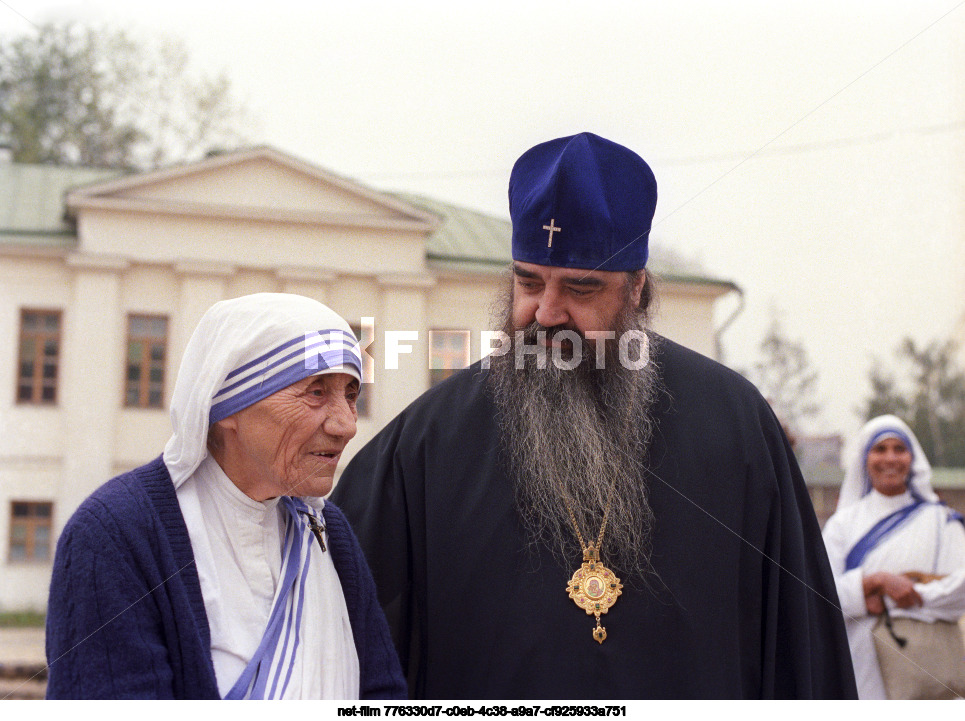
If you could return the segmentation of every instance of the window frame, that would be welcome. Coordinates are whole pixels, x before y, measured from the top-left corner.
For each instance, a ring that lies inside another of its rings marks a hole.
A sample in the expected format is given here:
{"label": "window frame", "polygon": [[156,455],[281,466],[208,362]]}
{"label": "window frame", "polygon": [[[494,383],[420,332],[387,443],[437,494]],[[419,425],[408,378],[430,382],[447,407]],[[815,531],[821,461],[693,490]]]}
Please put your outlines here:
{"label": "window frame", "polygon": [[[164,409],[166,392],[168,349],[170,330],[170,322],[169,315],[131,312],[126,315],[124,368],[122,383],[122,404],[124,408],[153,410]],[[164,324],[163,337],[148,334],[136,336],[132,334],[132,322],[136,319],[151,321],[163,320]],[[142,346],[139,361],[139,378],[135,381],[130,380],[131,358],[131,344],[138,341]],[[151,378],[151,371],[159,367],[161,374],[159,385],[160,400],[156,403],[151,402],[152,387],[155,383]],[[152,357],[152,351],[159,340],[162,348],[162,358],[157,362]],[[129,399],[129,392],[132,383],[136,383],[137,391],[137,402],[131,403]]]}
{"label": "window frame", "polygon": [[[20,312],[20,324],[17,349],[14,398],[17,405],[57,406],[58,402],[60,372],[63,342],[63,310],[59,309],[28,307],[21,307]],[[29,382],[32,396],[28,399],[21,397],[21,389],[26,387],[22,370],[25,340],[29,338],[36,343],[31,361],[34,367]],[[46,317],[55,316],[57,328],[55,333],[44,330],[36,331],[25,331],[25,319],[29,314],[36,314]],[[54,357],[54,374],[52,379],[45,384],[44,371],[48,357],[44,352],[47,343],[52,337],[56,342],[56,353]],[[43,398],[45,386],[52,388],[52,398],[47,399]]]}
{"label": "window frame", "polygon": [[[471,365],[472,352],[471,345],[471,331],[466,329],[442,328],[431,328],[429,332],[429,342],[428,346],[429,358],[429,384],[431,388],[451,376],[458,371]],[[454,358],[459,362],[464,362],[460,367],[445,365],[441,368],[434,368],[434,362],[437,358],[435,340],[437,334],[445,334],[451,337],[457,333],[463,340],[462,348],[457,355],[446,349],[442,359],[444,363],[448,363]]]}
{"label": "window frame", "polygon": [[[46,501],[11,499],[9,503],[9,519],[7,561],[11,564],[28,564],[51,563],[53,555],[53,523],[54,505],[53,501]],[[44,546],[44,557],[37,557],[38,540],[37,530],[42,528],[47,530]],[[15,545],[24,547],[24,558],[14,558],[13,554]],[[28,513],[24,515],[15,515],[16,505],[28,505]],[[24,529],[24,539],[22,545],[18,540],[15,544],[15,534],[18,529]],[[47,509],[47,514],[36,513],[42,507]]]}

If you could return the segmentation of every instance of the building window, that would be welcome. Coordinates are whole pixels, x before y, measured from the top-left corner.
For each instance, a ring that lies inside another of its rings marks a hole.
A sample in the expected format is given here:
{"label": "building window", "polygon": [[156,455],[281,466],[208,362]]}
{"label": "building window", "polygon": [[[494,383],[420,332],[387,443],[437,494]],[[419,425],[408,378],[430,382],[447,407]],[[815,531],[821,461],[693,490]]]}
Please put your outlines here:
{"label": "building window", "polygon": [[356,407],[359,418],[369,418],[371,414],[371,400],[374,384],[370,381],[374,380],[374,362],[371,355],[373,351],[372,344],[374,340],[374,327],[370,326],[363,328],[361,324],[354,323],[349,326],[358,340],[362,351],[362,361],[363,377],[369,381],[361,385]]}
{"label": "building window", "polygon": [[125,381],[125,406],[141,408],[162,408],[164,404],[164,380],[168,322],[166,316],[128,315],[127,363]]}
{"label": "building window", "polygon": [[52,502],[35,502],[13,501],[11,505],[9,562],[39,562],[51,560]]}
{"label": "building window", "polygon": [[433,386],[452,375],[458,370],[468,366],[470,357],[470,330],[430,330],[430,385]]}
{"label": "building window", "polygon": [[17,403],[54,404],[57,400],[57,385],[61,339],[61,311],[30,310],[22,309],[18,362]]}

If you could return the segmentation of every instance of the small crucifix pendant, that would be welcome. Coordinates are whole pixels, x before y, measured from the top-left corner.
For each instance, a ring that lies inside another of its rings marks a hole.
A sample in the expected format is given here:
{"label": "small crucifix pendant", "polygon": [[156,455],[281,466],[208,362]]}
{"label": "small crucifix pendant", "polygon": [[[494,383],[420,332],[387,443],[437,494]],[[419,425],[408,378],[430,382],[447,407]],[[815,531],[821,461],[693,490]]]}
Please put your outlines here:
{"label": "small crucifix pendant", "polygon": [[309,513],[302,512],[308,519],[310,529],[316,538],[323,553],[327,550],[324,541],[324,537],[325,527],[319,523],[315,516]]}

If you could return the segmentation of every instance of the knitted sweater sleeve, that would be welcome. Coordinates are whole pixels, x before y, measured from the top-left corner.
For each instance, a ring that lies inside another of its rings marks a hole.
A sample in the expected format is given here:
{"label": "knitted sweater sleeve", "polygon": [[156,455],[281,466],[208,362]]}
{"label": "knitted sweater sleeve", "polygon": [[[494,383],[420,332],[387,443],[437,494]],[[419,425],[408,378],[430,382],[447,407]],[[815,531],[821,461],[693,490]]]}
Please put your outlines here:
{"label": "knitted sweater sleeve", "polygon": [[47,698],[62,699],[160,699],[173,697],[173,673],[151,585],[146,579],[135,554],[104,504],[89,498],[69,522],[59,540],[54,564],[48,609],[46,642],[49,671]]}

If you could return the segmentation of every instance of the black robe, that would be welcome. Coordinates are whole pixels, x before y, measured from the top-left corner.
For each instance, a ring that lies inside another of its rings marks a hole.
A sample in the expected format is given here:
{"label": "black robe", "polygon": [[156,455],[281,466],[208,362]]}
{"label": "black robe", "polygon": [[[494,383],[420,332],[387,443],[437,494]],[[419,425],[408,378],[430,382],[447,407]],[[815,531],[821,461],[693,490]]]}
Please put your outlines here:
{"label": "black robe", "polygon": [[485,370],[477,363],[423,394],[368,443],[347,467],[332,497],[348,516],[368,558],[414,698],[439,699],[856,698],[848,644],[825,549],[803,479],[780,426],[767,403],[749,382],[721,365],[662,338],[655,354],[665,389],[654,411],[658,421],[647,459],[649,498],[655,515],[652,562],[661,580],[650,587],[624,578],[623,593],[602,620],[609,637],[600,645],[591,636],[596,622],[569,598],[566,585],[583,558],[561,565],[548,550],[528,544],[514,505],[513,483],[506,470]]}

